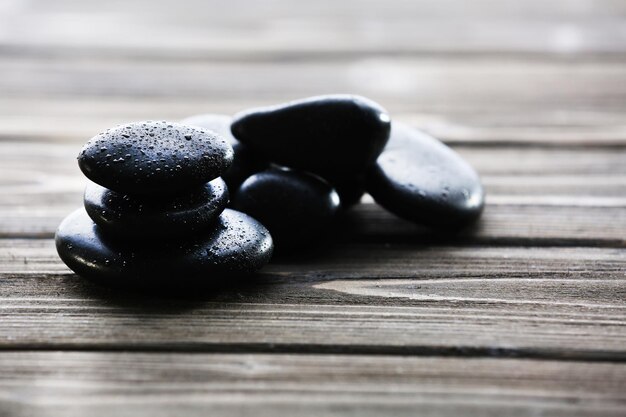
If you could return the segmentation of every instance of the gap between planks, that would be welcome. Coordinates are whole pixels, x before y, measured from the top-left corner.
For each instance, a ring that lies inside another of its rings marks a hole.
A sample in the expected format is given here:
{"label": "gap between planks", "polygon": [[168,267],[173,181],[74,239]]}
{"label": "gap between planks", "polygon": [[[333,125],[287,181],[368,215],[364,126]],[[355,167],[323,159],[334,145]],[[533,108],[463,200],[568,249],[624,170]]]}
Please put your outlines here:
{"label": "gap between planks", "polygon": [[235,355],[268,354],[326,355],[392,357],[492,359],[531,359],[537,361],[550,361],[626,364],[626,352],[618,351],[591,352],[573,349],[507,348],[488,348],[437,346],[401,346],[312,344],[308,343],[299,344],[295,343],[286,344],[278,343],[254,343],[216,343],[188,344],[182,343],[160,344],[149,344],[143,343],[123,345],[108,344],[90,345],[53,343],[47,346],[39,344],[15,344],[9,347],[0,344],[0,353],[32,352],[54,352],[85,353],[90,352],[109,353],[122,352],[145,353],[195,354],[199,355],[210,354],[231,354]]}

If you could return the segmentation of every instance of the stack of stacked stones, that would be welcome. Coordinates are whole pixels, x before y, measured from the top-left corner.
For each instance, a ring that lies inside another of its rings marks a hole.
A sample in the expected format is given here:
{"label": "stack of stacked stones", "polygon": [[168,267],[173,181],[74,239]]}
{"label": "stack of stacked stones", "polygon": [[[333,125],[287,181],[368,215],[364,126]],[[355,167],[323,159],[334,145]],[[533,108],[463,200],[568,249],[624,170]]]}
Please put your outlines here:
{"label": "stack of stacked stones", "polygon": [[[183,283],[202,283],[217,277],[255,272],[270,260],[274,243],[280,251],[290,251],[320,241],[341,211],[358,203],[366,191],[378,204],[401,217],[436,230],[454,232],[479,218],[484,205],[484,192],[478,175],[459,155],[439,141],[402,123],[394,122],[380,105],[363,97],[347,95],[314,97],[265,108],[253,109],[233,116],[208,114],[191,117],[178,124],[163,122],[134,123],[108,130],[90,140],[79,155],[79,166],[91,182],[85,190],[85,207],[69,215],[58,228],[56,239],[58,252],[67,265],[80,275],[109,283],[142,284],[166,283],[181,287]],[[233,199],[229,209],[229,192]]]}
{"label": "stack of stacked stones", "polygon": [[84,207],[70,214],[58,228],[56,236],[57,250],[63,261],[78,274],[110,285],[165,286],[181,287],[186,284],[211,284],[212,279],[254,272],[270,261],[273,249],[273,241],[267,229],[252,217],[226,207],[229,201],[228,188],[220,175],[225,174],[233,161],[234,152],[229,142],[215,133],[201,128],[166,122],[144,122],[124,125],[106,131],[91,139],[80,152],[78,159],[80,168],[90,180],[84,193]]}
{"label": "stack of stacked stones", "polygon": [[184,119],[181,123],[213,130],[229,140],[235,151],[234,163],[224,177],[233,196],[232,207],[253,216],[268,228],[280,250],[293,249],[319,241],[341,208],[347,208],[359,202],[366,190],[382,206],[395,214],[418,224],[446,232],[455,231],[473,222],[479,217],[484,205],[484,193],[478,174],[459,155],[439,141],[402,123],[392,122],[388,113],[378,104],[364,97],[345,95],[331,95],[314,97],[270,107],[249,110],[231,117],[223,115],[207,114]]}

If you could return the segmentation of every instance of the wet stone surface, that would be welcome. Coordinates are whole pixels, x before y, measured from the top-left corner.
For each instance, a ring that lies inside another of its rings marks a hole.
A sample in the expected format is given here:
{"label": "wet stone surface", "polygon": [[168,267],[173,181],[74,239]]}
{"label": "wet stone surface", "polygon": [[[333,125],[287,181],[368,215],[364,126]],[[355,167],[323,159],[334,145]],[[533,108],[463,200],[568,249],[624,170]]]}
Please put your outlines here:
{"label": "wet stone surface", "polygon": [[146,287],[166,286],[179,287],[201,285],[207,281],[226,279],[230,276],[238,276],[252,273],[267,263],[272,255],[273,243],[269,232],[258,221],[243,213],[228,209],[223,212],[212,229],[191,239],[180,241],[165,239],[154,239],[141,245],[129,244],[122,240],[109,238],[102,233],[83,208],[72,213],[62,222],[57,231],[55,239],[58,253],[62,260],[77,274],[104,284]]}
{"label": "wet stone surface", "polygon": [[105,131],[92,138],[83,148],[78,157],[79,166],[85,175],[94,182],[113,191],[138,194],[169,193],[177,193],[200,186],[217,177],[229,167],[232,162],[234,154],[230,143],[213,132],[200,128],[166,122],[139,122],[119,126]]}
{"label": "wet stone surface", "polygon": [[179,123],[187,125],[195,126],[213,131],[222,137],[228,140],[234,151],[234,158],[232,164],[226,171],[222,173],[222,177],[228,186],[233,195],[241,184],[250,176],[269,167],[269,162],[257,152],[251,149],[239,141],[232,135],[231,130],[232,117],[227,115],[215,114],[202,114],[184,119]]}
{"label": "wet stone surface", "polygon": [[474,169],[454,151],[436,139],[419,131],[401,123],[394,122],[389,143],[367,176],[367,190],[373,197],[377,203],[399,216],[423,225],[434,228],[454,230],[473,222],[479,217],[484,206],[485,195],[478,175]]}
{"label": "wet stone surface", "polygon": [[339,208],[339,198],[336,192],[327,182],[320,178],[308,173],[283,169],[271,169],[255,174],[246,180],[233,198],[233,207],[254,217],[268,228],[276,242],[278,249],[283,250],[295,247],[306,246],[321,237],[330,225]]}
{"label": "wet stone surface", "polygon": [[232,133],[239,140],[264,156],[270,161],[279,165],[311,172],[321,176],[332,184],[350,181],[362,173],[373,164],[387,142],[390,129],[390,118],[386,111],[376,103],[363,97],[347,95],[329,95],[308,98],[275,106],[253,109],[237,114],[232,122]]}
{"label": "wet stone surface", "polygon": [[84,197],[84,203],[86,211],[93,221],[99,226],[103,233],[126,238],[141,239],[179,237],[188,237],[210,228],[228,204],[229,198],[228,188],[220,177],[185,194],[164,198],[160,196],[147,197],[143,195],[137,195],[113,192],[90,181],[86,187]]}

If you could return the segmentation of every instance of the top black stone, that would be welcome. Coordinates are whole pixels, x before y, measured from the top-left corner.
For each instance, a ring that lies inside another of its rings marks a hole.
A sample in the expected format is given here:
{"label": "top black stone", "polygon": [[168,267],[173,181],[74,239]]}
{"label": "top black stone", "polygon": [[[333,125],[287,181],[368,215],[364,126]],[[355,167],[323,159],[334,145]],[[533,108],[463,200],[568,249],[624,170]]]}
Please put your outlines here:
{"label": "top black stone", "polygon": [[270,107],[253,109],[235,116],[231,128],[232,132],[237,139],[254,149],[262,153],[271,161],[288,167],[301,169],[315,173],[334,183],[338,180],[352,179],[356,175],[363,172],[375,162],[388,140],[390,129],[390,117],[383,108],[376,103],[363,97],[348,95],[330,95],[313,97]]}
{"label": "top black stone", "polygon": [[83,148],[78,157],[79,166],[85,175],[95,183],[115,191],[140,194],[173,193],[199,186],[217,177],[229,167],[233,159],[233,149],[227,140],[210,131],[200,128],[162,121],[158,122],[147,121],[123,125],[105,131],[92,138]]}

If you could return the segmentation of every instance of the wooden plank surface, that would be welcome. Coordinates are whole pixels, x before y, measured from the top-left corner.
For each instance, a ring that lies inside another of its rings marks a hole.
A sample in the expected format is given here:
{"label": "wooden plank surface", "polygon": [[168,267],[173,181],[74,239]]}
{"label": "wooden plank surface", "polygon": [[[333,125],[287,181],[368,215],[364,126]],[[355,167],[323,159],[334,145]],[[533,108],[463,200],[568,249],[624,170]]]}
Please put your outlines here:
{"label": "wooden plank surface", "polygon": [[283,0],[266,2],[260,5],[255,0],[207,3],[201,0],[188,0],[182,3],[172,0],[155,2],[114,0],[103,6],[72,0],[55,1],[54,5],[45,0],[26,2],[7,0],[4,7],[0,43],[6,54],[60,55],[59,49],[66,54],[83,54],[89,56],[165,56],[176,59],[190,55],[209,57],[232,56],[268,56],[278,60],[290,57],[344,56],[354,54],[445,53],[537,53],[569,55],[582,54],[625,53],[626,36],[623,31],[624,3],[619,0],[555,0],[551,1],[475,0],[470,3],[453,0],[434,2],[423,0],[379,2],[375,1],[335,2],[327,0],[301,4]]}
{"label": "wooden plank surface", "polygon": [[[355,240],[426,243],[457,241],[467,243],[496,244],[557,245],[592,245],[624,247],[626,243],[626,214],[622,199],[590,199],[580,197],[580,202],[572,198],[547,198],[543,200],[523,196],[502,198],[499,203],[488,203],[480,222],[456,235],[441,235],[401,219],[372,203],[364,203],[344,214],[337,229],[338,238],[342,240]],[[38,205],[28,203],[18,206],[0,207],[0,237],[16,238],[23,237],[51,238],[58,225],[65,216],[81,205],[81,194],[77,192],[66,197],[74,203],[58,204],[57,195],[52,196],[52,205],[45,206],[46,196],[28,196],[21,201],[37,200]]]}
{"label": "wooden plank surface", "polygon": [[[590,148],[573,148],[565,150],[558,148],[457,146],[456,149],[481,173],[488,195],[487,209],[480,223],[462,234],[462,239],[467,242],[490,243],[525,241],[536,244],[599,244],[603,246],[624,246],[626,231],[626,151],[622,149]],[[1,142],[0,150],[0,189],[6,197],[0,203],[0,236],[11,237],[31,236],[36,237],[51,237],[63,217],[81,205],[81,197],[85,182],[74,159],[81,145],[39,143]],[[432,233],[395,217],[372,203],[371,199],[365,198],[363,204],[350,211],[343,222],[345,239],[433,241]]]}
{"label": "wooden plank surface", "polygon": [[604,59],[575,62],[560,59],[504,61],[498,56],[489,59],[455,58],[410,58],[355,60],[348,63],[331,61],[289,62],[278,65],[274,62],[154,61],[142,62],[123,60],[98,59],[78,60],[24,58],[4,59],[0,68],[0,109],[4,109],[1,120],[0,137],[82,142],[104,128],[128,121],[162,118],[176,120],[201,112],[233,113],[253,106],[270,104],[309,95],[337,92],[362,94],[381,102],[394,117],[420,127],[450,142],[492,143],[513,142],[544,144],[548,143],[609,144],[625,146],[624,101],[626,90],[622,81],[626,73],[625,61]]}
{"label": "wooden plank surface", "polygon": [[[419,127],[450,143],[505,144],[532,144],[538,146],[572,145],[583,146],[597,145],[623,147],[626,134],[623,100],[613,100],[608,104],[602,99],[575,107],[563,103],[549,106],[542,104],[541,97],[526,105],[518,105],[515,95],[493,98],[481,104],[471,99],[463,106],[456,105],[454,101],[434,95],[433,99],[440,101],[435,108],[432,100],[416,100],[413,94],[406,96],[403,103],[395,104],[397,96],[390,101],[377,94],[373,96],[391,110],[393,118]],[[294,99],[297,95],[288,95],[260,100],[251,96],[217,99],[213,97],[133,97],[131,101],[126,97],[109,96],[69,97],[64,92],[51,97],[36,95],[24,97],[16,92],[10,96],[0,96],[0,141],[43,141],[83,143],[98,132],[112,126],[133,121],[157,119],[178,120],[199,113],[215,113],[230,114],[255,106],[271,104],[284,99]],[[340,91],[364,94],[362,89],[346,86]],[[565,72],[559,77],[567,79],[570,75]]]}
{"label": "wooden plank surface", "polygon": [[[199,112],[233,113],[246,108],[309,95],[340,91],[363,94],[383,103],[397,119],[411,122],[450,142],[593,143],[624,145],[624,56],[623,5],[614,0],[597,2],[563,0],[549,4],[535,0],[522,7],[518,2],[477,1],[467,5],[451,0],[434,5],[429,2],[394,2],[385,6],[372,2],[346,3],[339,12],[335,3],[304,6],[282,1],[264,7],[246,2],[231,5],[221,2],[214,10],[197,1],[186,5],[198,14],[193,18],[169,1],[141,8],[142,2],[111,2],[106,11],[74,1],[56,2],[52,9],[43,1],[27,3],[6,0],[0,34],[0,138],[15,138],[83,141],[97,131],[126,121],[159,118],[176,120]],[[139,8],[132,25],[122,24]],[[227,26],[227,33],[217,36]]]}
{"label": "wooden plank surface", "polygon": [[392,354],[433,354],[570,358],[626,361],[622,347],[626,342],[625,276],[626,253],[623,249],[563,248],[416,247],[412,245],[344,245],[313,257],[276,259],[259,277],[210,290],[191,299],[181,293],[178,298],[152,298],[130,293],[124,295],[95,286],[74,275],[56,258],[52,243],[46,240],[5,240],[0,281],[3,291],[0,326],[0,349],[89,349],[190,350],[295,351],[372,352]]}
{"label": "wooden plank surface", "polygon": [[33,415],[62,416],[148,415],[155,416],[184,415],[191,416],[219,415],[230,416],[335,416],[342,415],[365,416],[396,415],[477,416],[526,415],[559,416],[621,416],[626,399],[626,365],[582,362],[542,361],[511,359],[466,359],[426,357],[399,357],[328,355],[198,354],[74,352],[3,352],[0,356],[0,414],[20,417]]}
{"label": "wooden plank surface", "polygon": [[[99,3],[70,0],[0,1],[0,416],[169,415],[227,415],[626,416],[626,73],[626,4],[619,0],[492,0],[296,2],[285,1],[115,0]],[[81,144],[101,130],[125,122],[149,119],[176,120],[202,112],[226,113],[310,95],[338,92],[362,94],[382,103],[395,119],[423,129],[451,144],[480,172],[489,198],[482,221],[456,236],[441,236],[390,215],[365,196],[363,204],[344,214],[330,244],[297,256],[278,256],[254,279],[225,283],[197,294],[140,294],[98,287],[73,274],[56,256],[52,236],[61,219],[80,204],[84,181],[74,161]]]}

